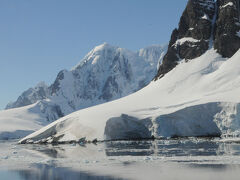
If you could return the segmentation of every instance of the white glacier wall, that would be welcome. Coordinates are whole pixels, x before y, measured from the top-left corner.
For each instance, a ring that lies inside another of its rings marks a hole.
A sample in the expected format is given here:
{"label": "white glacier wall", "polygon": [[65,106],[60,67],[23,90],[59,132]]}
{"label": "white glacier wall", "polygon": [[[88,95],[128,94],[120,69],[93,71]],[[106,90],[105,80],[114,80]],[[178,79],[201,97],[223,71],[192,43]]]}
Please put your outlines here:
{"label": "white glacier wall", "polygon": [[214,116],[221,111],[221,108],[219,107],[219,103],[206,103],[208,104],[203,104],[187,107],[172,113],[168,114],[162,115],[156,118],[155,123],[157,123],[156,136],[159,137],[173,137],[177,136],[185,137],[194,136],[198,137],[203,136],[213,136],[213,137],[217,136],[221,136],[221,132],[217,125],[214,121]]}

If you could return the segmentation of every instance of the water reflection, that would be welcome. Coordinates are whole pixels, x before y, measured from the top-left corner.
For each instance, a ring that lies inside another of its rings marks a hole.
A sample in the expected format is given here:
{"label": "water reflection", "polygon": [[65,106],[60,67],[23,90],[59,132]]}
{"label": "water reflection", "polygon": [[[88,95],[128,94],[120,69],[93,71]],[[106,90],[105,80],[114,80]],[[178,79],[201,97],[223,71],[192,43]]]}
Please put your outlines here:
{"label": "water reflection", "polygon": [[[150,165],[140,166],[142,165],[135,165],[127,167],[116,172],[116,174],[111,176],[99,175],[96,173],[92,173],[81,171],[75,171],[68,168],[57,167],[52,165],[45,165],[40,164],[33,166],[31,170],[0,171],[0,179],[9,180],[49,180],[47,179],[55,180],[79,180],[77,179],[86,180],[111,180],[130,179],[143,180],[148,179],[154,180],[160,179],[169,180],[175,179],[186,180],[190,179],[201,180],[203,179],[208,180],[226,180],[224,179],[238,180],[240,167],[239,165],[209,164],[188,164],[190,165],[182,164],[159,164],[156,166],[147,167]],[[109,171],[114,167],[105,167],[104,172]],[[124,178],[119,178],[122,174],[123,172],[126,177]]]}
{"label": "water reflection", "polygon": [[35,165],[30,169],[32,170],[19,170],[3,172],[0,171],[0,175],[1,175],[5,174],[5,178],[6,180],[14,178],[13,180],[122,180],[122,178],[118,178],[107,176],[103,176],[95,174],[92,174],[87,172],[75,171],[68,168],[58,167],[51,165],[41,164],[37,164],[39,165]]}
{"label": "water reflection", "polygon": [[[201,156],[225,156],[223,155],[240,156],[240,144],[232,143],[222,143],[217,141],[205,139],[177,139],[175,140],[166,140],[144,141],[117,141],[100,143],[96,145],[92,144],[88,144],[85,146],[81,146],[77,144],[69,145],[59,145],[55,146],[49,145],[28,145],[27,148],[44,154],[52,158],[62,158],[77,157],[81,158],[82,156],[86,157],[101,156],[153,156],[168,157]],[[26,146],[23,147],[26,148]]]}
{"label": "water reflection", "polygon": [[59,146],[45,145],[47,146],[35,145],[30,145],[28,148],[32,150],[37,151],[46,155],[52,158],[63,158],[66,156],[62,155],[65,153],[65,149],[63,147]]}
{"label": "water reflection", "polygon": [[219,146],[216,142],[203,140],[201,141],[194,141],[185,139],[185,140],[180,139],[178,140],[163,140],[147,141],[125,142],[112,142],[106,143],[106,155],[109,156],[148,156],[152,155],[169,157],[174,156],[208,156],[217,155],[218,150]]}
{"label": "water reflection", "polygon": [[[69,179],[73,180],[78,179],[90,179],[88,180],[102,179],[107,180],[124,178],[129,179],[159,179],[159,177],[164,177],[161,179],[184,179],[182,180],[193,179],[206,180],[210,177],[217,180],[226,179],[239,179],[240,171],[240,144],[234,143],[225,143],[215,139],[207,139],[190,138],[186,139],[157,140],[151,141],[117,141],[94,144],[86,144],[84,147],[78,144],[52,145],[39,145],[35,144],[23,145],[19,145],[1,142],[0,145],[1,149],[0,154],[0,164],[11,164],[16,170],[4,172],[0,170],[0,179],[9,180],[7,179],[22,180],[40,180],[51,179],[55,180]],[[25,169],[21,169],[22,164],[24,164]],[[15,162],[19,165],[14,165]]]}
{"label": "water reflection", "polygon": [[114,141],[110,142],[106,142],[105,145],[105,150],[106,156],[149,156],[153,154],[154,154],[154,150],[152,149],[153,143],[153,141]]}
{"label": "water reflection", "polygon": [[231,169],[233,167],[238,167],[239,170],[240,166],[238,165],[230,166],[232,165],[220,164],[189,164],[188,167],[195,169],[203,169],[203,170],[205,169],[217,171],[226,171],[227,169]]}
{"label": "water reflection", "polygon": [[217,154],[220,155],[220,154],[223,155],[229,155],[236,156],[240,156],[240,144],[238,143],[221,143],[220,142],[219,147],[217,151]]}

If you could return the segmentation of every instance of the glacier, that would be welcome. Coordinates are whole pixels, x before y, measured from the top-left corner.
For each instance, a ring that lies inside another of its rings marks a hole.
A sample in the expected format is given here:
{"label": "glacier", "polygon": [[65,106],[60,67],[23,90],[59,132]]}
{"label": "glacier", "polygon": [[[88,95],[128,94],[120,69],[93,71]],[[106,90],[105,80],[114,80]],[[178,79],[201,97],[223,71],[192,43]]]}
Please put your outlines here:
{"label": "glacier", "polygon": [[[100,140],[115,140],[117,135],[117,139],[149,138],[153,136],[157,138],[167,137],[186,136],[239,136],[240,118],[239,113],[240,93],[240,66],[239,62],[240,56],[240,50],[238,50],[232,58],[224,58],[213,49],[208,49],[203,55],[188,62],[184,60],[180,61],[176,67],[159,80],[153,81],[147,86],[135,93],[114,101],[81,110],[68,115],[35,132],[19,141],[20,143],[37,142],[52,142],[54,138],[59,142],[79,141],[85,137],[88,142],[96,139]],[[120,124],[117,133],[116,123]],[[139,128],[143,130],[140,134]]]}

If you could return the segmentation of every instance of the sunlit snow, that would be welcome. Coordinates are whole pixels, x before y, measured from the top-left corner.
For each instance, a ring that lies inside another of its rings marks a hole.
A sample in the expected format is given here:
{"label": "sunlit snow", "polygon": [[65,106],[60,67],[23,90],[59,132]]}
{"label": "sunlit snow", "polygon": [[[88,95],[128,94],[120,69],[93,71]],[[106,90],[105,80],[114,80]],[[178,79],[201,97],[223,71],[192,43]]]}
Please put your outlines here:
{"label": "sunlit snow", "polygon": [[[240,54],[239,50],[232,58],[228,59],[223,58],[212,49],[200,57],[188,62],[182,61],[177,67],[160,79],[152,83],[138,92],[118,100],[82,110],[78,111],[60,119],[23,139],[22,141],[32,139],[35,141],[51,137],[61,137],[63,141],[76,140],[85,137],[89,140],[97,139],[103,140],[108,136],[107,132],[106,125],[113,117],[121,123],[128,123],[128,125],[123,125],[125,133],[129,133],[129,138],[135,138],[134,123],[132,127],[128,121],[132,122],[137,120],[140,126],[145,126],[151,134],[157,137],[182,136],[193,136],[216,135],[220,132],[222,134],[239,134],[238,130],[240,127],[239,105],[240,99],[239,93],[240,89],[240,66],[239,62]],[[119,136],[119,139],[126,138]],[[127,121],[125,117],[129,117]],[[69,139],[63,137],[71,137]]]}

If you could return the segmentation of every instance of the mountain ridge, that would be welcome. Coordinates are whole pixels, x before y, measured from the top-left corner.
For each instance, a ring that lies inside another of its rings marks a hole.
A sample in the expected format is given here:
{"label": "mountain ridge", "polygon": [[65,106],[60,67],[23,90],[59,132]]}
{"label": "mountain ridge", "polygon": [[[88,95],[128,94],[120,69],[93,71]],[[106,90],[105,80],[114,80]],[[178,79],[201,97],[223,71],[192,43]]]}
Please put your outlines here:
{"label": "mountain ridge", "polygon": [[[50,121],[55,120],[74,111],[94,105],[102,103],[125,96],[140,89],[149,83],[157,72],[157,65],[165,52],[166,46],[154,45],[143,48],[136,52],[132,51],[105,43],[94,48],[75,66],[70,70],[63,70],[59,72],[54,82],[49,87],[42,82],[42,86],[38,85],[25,91],[15,102],[7,105],[5,109],[8,109],[25,106],[30,104],[37,103],[43,113],[48,112],[46,118]],[[60,115],[59,117],[55,115]]]}

